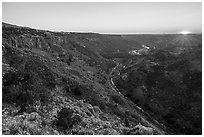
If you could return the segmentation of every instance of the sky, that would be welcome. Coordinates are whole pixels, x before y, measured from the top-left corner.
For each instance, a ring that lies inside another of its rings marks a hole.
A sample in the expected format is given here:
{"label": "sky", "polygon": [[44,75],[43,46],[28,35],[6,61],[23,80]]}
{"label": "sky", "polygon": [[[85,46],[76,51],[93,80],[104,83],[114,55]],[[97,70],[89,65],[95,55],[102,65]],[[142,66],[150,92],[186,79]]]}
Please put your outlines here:
{"label": "sky", "polygon": [[2,18],[3,22],[40,29],[55,31],[76,32],[93,32],[105,34],[123,34],[146,33],[178,33],[183,32],[202,33],[202,2],[194,2],[166,2],[165,3],[153,2],[152,3],[148,2],[143,3],[139,2],[115,2],[99,3],[83,2],[74,3],[68,2],[60,3],[46,2],[48,3],[37,2],[33,3],[29,2],[28,3],[24,2],[2,2]]}

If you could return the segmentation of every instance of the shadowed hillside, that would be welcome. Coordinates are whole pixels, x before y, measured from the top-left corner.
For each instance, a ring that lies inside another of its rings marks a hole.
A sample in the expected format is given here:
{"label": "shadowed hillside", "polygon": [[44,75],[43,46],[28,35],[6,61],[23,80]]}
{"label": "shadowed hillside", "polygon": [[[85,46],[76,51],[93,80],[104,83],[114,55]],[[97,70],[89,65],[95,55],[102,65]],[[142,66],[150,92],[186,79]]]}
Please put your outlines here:
{"label": "shadowed hillside", "polygon": [[120,74],[115,76],[114,81],[121,93],[130,99],[153,117],[157,119],[161,123],[165,124],[168,128],[168,129],[177,134],[202,134],[202,66],[202,48],[201,44],[193,44],[190,46],[183,45],[181,46],[176,46],[162,47],[162,49],[154,49],[150,50],[148,54],[142,55],[138,55],[134,57],[127,58],[125,61],[121,61],[126,68],[120,69],[119,68]]}

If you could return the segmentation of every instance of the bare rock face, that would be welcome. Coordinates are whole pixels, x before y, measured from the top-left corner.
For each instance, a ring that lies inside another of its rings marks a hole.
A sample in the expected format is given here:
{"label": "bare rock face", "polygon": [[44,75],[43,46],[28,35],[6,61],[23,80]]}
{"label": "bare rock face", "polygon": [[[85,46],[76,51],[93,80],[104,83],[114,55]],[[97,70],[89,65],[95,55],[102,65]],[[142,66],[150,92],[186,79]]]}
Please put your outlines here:
{"label": "bare rock face", "polygon": [[100,108],[97,106],[93,106],[93,107],[95,114],[96,117],[100,117],[99,116],[102,112]]}
{"label": "bare rock face", "polygon": [[42,119],[41,121],[41,116],[37,113],[35,112],[30,113],[27,117],[28,121],[35,121],[41,123]]}
{"label": "bare rock face", "polygon": [[143,126],[143,125],[140,124],[136,126],[130,130],[130,133],[133,135],[153,135],[153,128]]}
{"label": "bare rock face", "polygon": [[154,129],[150,127],[147,127],[139,123],[139,124],[133,127],[122,127],[123,134],[128,135],[153,135],[154,133]]}

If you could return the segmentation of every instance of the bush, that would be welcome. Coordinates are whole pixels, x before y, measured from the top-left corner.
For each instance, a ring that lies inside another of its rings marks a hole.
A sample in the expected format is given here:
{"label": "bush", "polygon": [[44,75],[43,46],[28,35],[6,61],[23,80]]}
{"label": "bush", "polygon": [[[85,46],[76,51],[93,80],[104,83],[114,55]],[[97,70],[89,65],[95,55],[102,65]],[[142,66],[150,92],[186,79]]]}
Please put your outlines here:
{"label": "bush", "polygon": [[35,74],[29,73],[23,70],[20,71],[12,72],[14,71],[12,71],[5,74],[3,78],[3,89],[2,93],[3,97],[3,102],[17,103],[16,104],[16,105],[21,107],[21,111],[25,111],[27,106],[30,104],[32,104],[31,105],[37,101],[41,101],[41,103],[48,103],[50,99],[50,91],[46,85],[40,81],[44,81],[37,76]]}
{"label": "bush", "polygon": [[78,84],[73,90],[74,95],[79,96],[81,96],[83,93],[82,89]]}
{"label": "bush", "polygon": [[11,67],[12,65],[15,70],[10,70],[5,73],[3,77],[3,88],[2,92],[3,98],[3,102],[12,103],[16,103],[16,105],[21,107],[21,111],[26,111],[26,109],[29,105],[33,105],[36,101],[41,101],[41,103],[47,103],[50,101],[51,97],[50,92],[55,86],[56,82],[55,83],[55,78],[52,72],[39,58],[25,55],[26,56],[20,56],[21,53],[20,53],[14,49],[8,46],[6,46],[5,57]]}
{"label": "bush", "polygon": [[3,77],[3,86],[5,86],[18,85],[21,81],[21,77],[19,72],[12,71],[8,71]]}
{"label": "bush", "polygon": [[3,87],[2,92],[3,98],[3,102],[12,103],[17,103],[15,104],[21,108],[20,111],[22,112],[26,111],[26,107],[27,108],[29,104],[33,104],[33,99],[31,91],[27,90],[27,91],[20,86],[18,85],[14,86],[16,85],[12,85],[8,87]]}
{"label": "bush", "polygon": [[72,125],[76,125],[80,123],[81,121],[82,123],[82,117],[78,114],[77,114],[73,116],[72,119]]}
{"label": "bush", "polygon": [[73,111],[71,109],[67,108],[65,108],[61,109],[58,113],[56,118],[57,118],[56,122],[56,126],[60,128],[65,131],[67,129],[72,127],[72,122],[71,118],[73,114]]}
{"label": "bush", "polygon": [[82,121],[82,117],[79,115],[78,114],[74,115],[73,114],[73,110],[72,110],[68,108],[64,108],[60,110],[57,115],[55,123],[58,128],[64,131],[66,131],[66,130],[71,128],[75,125],[79,124]]}
{"label": "bush", "polygon": [[118,95],[111,95],[111,99],[116,103],[121,104],[119,105],[124,105],[125,103],[122,98]]}

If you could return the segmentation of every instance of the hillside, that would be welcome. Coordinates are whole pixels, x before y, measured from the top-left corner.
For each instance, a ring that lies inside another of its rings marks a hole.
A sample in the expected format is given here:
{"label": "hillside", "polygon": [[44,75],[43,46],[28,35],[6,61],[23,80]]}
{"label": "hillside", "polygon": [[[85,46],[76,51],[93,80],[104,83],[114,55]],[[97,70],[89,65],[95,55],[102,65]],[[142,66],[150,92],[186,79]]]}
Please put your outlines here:
{"label": "hillside", "polygon": [[178,134],[202,134],[202,34],[181,35],[177,34],[165,35],[105,35],[94,33],[84,33],[54,32],[46,30],[39,30],[31,28],[2,23],[2,133],[5,135],[62,135],[111,135]]}
{"label": "hillside", "polygon": [[134,103],[112,87],[109,80],[110,78],[109,74],[116,65],[116,58],[130,57],[129,51],[134,49],[141,48],[141,45],[133,41],[124,39],[119,35],[105,35],[90,33],[82,34],[84,33],[54,32],[42,30],[38,30],[26,27],[20,27],[13,25],[3,23],[2,26],[2,75],[3,79],[2,92],[2,133],[8,135],[20,134],[33,135],[42,134],[46,135],[61,134],[77,134],[81,135],[96,134],[100,135],[141,134],[170,134],[170,132],[166,131],[165,126],[155,122],[153,118],[149,117],[146,113],[142,112]]}
{"label": "hillside", "polygon": [[[140,107],[146,112],[159,121],[159,123],[163,123],[170,131],[176,134],[202,134],[202,45],[197,41],[198,44],[193,44],[189,46],[184,45],[163,47],[150,50],[148,54],[138,55],[121,60],[121,64],[125,67],[118,68],[118,74],[115,74],[113,81],[122,94],[127,97]],[[196,37],[196,35],[192,37]]]}

